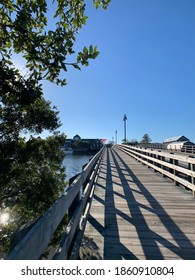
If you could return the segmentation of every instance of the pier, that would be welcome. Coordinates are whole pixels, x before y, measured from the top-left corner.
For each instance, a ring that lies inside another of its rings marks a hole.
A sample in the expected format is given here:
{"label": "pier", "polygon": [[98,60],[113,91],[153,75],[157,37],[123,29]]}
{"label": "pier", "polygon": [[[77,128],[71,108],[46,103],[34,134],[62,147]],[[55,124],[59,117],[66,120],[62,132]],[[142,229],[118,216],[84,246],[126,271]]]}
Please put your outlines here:
{"label": "pier", "polygon": [[69,214],[69,221],[63,237],[52,259],[99,259],[108,260],[115,259],[152,260],[157,259],[161,260],[178,259],[182,260],[195,259],[195,167],[195,156],[167,151],[127,146],[129,145],[115,145],[110,148],[103,147],[93,158],[78,177],[74,180],[63,195],[52,205],[48,211],[30,230],[7,257],[7,259],[38,259],[47,246],[57,227],[65,214]]}
{"label": "pier", "polygon": [[146,259],[150,260],[159,259],[195,259],[195,223],[194,219],[195,211],[195,201],[191,193],[183,188],[176,186],[171,179],[165,178],[160,174],[149,168],[122,151],[114,148],[115,149],[109,149],[104,153],[98,178],[95,192],[85,234],[93,242],[97,249],[96,255],[101,259]]}

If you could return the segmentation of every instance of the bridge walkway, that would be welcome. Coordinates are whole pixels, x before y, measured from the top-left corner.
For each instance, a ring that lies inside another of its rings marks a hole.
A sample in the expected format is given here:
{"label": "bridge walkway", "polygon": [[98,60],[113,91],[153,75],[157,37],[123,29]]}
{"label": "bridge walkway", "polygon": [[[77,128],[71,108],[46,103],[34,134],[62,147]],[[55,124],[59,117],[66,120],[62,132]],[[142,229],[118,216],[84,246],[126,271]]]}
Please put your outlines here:
{"label": "bridge walkway", "polygon": [[156,259],[195,259],[195,201],[190,192],[181,187],[175,186],[171,180],[163,177],[160,173],[156,173],[151,169],[140,163],[122,151],[114,148],[106,148],[100,165],[100,169],[96,183],[96,187],[82,245],[81,250],[82,259],[103,259],[107,260],[116,259],[146,259],[151,260]]}

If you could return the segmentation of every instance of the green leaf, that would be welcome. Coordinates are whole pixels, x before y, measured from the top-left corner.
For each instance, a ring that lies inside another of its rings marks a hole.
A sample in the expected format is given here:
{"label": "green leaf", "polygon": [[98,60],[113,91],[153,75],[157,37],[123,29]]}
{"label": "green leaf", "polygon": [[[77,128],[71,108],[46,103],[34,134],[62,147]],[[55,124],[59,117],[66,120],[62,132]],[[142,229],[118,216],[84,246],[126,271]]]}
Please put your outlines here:
{"label": "green leaf", "polygon": [[100,5],[100,1],[96,0],[93,0],[93,2],[95,6],[96,9],[98,9]]}
{"label": "green leaf", "polygon": [[83,53],[87,55],[88,54],[88,50],[85,46],[83,49]]}
{"label": "green leaf", "polygon": [[92,54],[93,54],[93,46],[91,44],[89,48],[89,53]]}
{"label": "green leaf", "polygon": [[72,66],[76,69],[81,70],[81,69],[78,64],[72,64]]}

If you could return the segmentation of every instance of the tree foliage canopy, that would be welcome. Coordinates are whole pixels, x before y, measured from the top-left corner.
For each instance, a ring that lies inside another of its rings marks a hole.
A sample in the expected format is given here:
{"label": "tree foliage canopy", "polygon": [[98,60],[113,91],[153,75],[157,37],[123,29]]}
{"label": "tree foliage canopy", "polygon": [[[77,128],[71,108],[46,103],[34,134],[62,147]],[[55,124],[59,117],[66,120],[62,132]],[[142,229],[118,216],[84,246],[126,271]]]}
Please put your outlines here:
{"label": "tree foliage canopy", "polygon": [[140,143],[145,144],[147,144],[151,142],[152,141],[149,136],[148,134],[144,134],[144,136],[143,136],[141,141],[140,142]]}
{"label": "tree foliage canopy", "polygon": [[[0,223],[0,252],[7,252],[8,246],[8,240],[13,231],[28,221],[33,220],[41,216],[57,198],[64,189],[66,185],[65,180],[65,170],[62,164],[64,158],[64,154],[60,148],[64,143],[65,139],[65,134],[60,134],[54,131],[61,125],[58,116],[58,112],[55,107],[51,107],[51,103],[44,99],[42,90],[40,85],[37,85],[37,81],[31,78],[24,79],[16,69],[8,67],[4,62],[0,62],[0,70],[1,74],[0,79],[0,219],[3,212],[8,209],[9,215],[9,223],[6,225]],[[44,139],[32,136],[27,140],[20,135],[23,132],[40,134],[44,129],[54,132],[54,135]]]}
{"label": "tree foliage canopy", "polygon": [[[55,0],[51,1],[41,0],[1,0],[0,5],[0,106],[0,258],[6,252],[10,235],[20,226],[30,220],[34,220],[43,214],[63,191],[65,187],[65,170],[63,166],[64,153],[60,148],[64,143],[66,138],[65,134],[60,134],[56,131],[61,125],[56,107],[44,99],[42,88],[40,81],[46,79],[62,86],[66,84],[66,79],[62,78],[62,72],[66,72],[68,65],[80,70],[82,65],[88,65],[90,59],[96,58],[98,54],[97,47],[85,47],[75,55],[74,47],[77,33],[86,22],[85,7],[85,0]],[[24,77],[12,64],[12,53],[19,53],[23,55],[28,71],[28,75]],[[45,130],[53,132],[53,136],[42,139],[38,137],[31,136],[28,140],[21,136],[25,133],[38,135]],[[102,6],[105,10],[111,0],[93,0],[95,7]],[[8,209],[9,213],[9,225],[1,224],[2,213]],[[73,55],[75,62],[67,61]],[[50,20],[52,17],[52,25]]]}
{"label": "tree foliage canopy", "polygon": [[[87,18],[85,14],[85,9],[86,5],[84,0],[55,0],[51,1],[41,0],[3,0],[0,4],[0,46],[1,56],[5,59],[10,60],[10,56],[13,50],[16,53],[22,53],[27,62],[26,67],[28,68],[30,75],[39,80],[44,78],[52,82],[62,85],[66,85],[66,79],[60,77],[60,73],[67,70],[67,66],[72,66],[77,69],[80,69],[80,65],[88,65],[89,59],[93,59],[97,57],[98,53],[97,47],[90,46],[84,48],[76,54],[76,58],[74,62],[68,62],[67,60],[71,55],[75,54],[74,45],[78,31],[86,24]],[[111,0],[93,0],[96,9],[101,5],[105,10]],[[50,19],[56,23],[51,25]],[[48,2],[52,2],[49,7]]]}
{"label": "tree foliage canopy", "polygon": [[0,79],[0,139],[4,141],[9,140],[16,140],[19,136],[21,132],[27,131],[33,133],[41,133],[45,129],[51,131],[58,128],[61,124],[59,121],[57,114],[59,114],[54,106],[51,111],[50,102],[44,99],[42,90],[41,85],[37,85],[36,79],[29,78],[25,80],[16,69],[8,67],[5,63],[1,61],[0,64],[0,70],[1,74]]}

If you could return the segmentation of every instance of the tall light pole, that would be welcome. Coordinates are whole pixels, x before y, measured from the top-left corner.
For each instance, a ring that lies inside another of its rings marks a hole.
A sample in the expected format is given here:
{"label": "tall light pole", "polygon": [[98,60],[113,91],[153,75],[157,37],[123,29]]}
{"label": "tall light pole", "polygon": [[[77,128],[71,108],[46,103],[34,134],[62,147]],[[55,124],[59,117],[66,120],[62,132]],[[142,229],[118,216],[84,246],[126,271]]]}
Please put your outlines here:
{"label": "tall light pole", "polygon": [[125,113],[123,118],[124,124],[124,141],[126,145],[126,123],[127,117]]}
{"label": "tall light pole", "polygon": [[115,132],[115,144],[117,144],[117,129]]}

